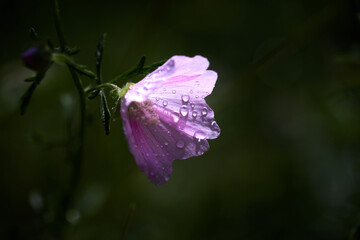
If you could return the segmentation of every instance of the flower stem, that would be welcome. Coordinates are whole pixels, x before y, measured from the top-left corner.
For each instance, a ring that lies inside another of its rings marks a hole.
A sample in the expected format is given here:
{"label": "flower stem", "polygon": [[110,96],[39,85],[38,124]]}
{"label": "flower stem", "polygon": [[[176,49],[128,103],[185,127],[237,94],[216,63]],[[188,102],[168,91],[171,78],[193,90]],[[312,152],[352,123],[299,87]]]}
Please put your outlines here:
{"label": "flower stem", "polygon": [[89,93],[90,93],[96,90],[99,90],[104,88],[107,87],[119,90],[120,92],[121,90],[121,88],[114,84],[110,83],[104,83],[100,84],[96,86],[93,88],[89,89],[84,92]]}
{"label": "flower stem", "polygon": [[60,12],[58,0],[54,0],[54,11],[55,19],[54,17],[56,31],[57,33],[60,45],[60,49],[62,53],[63,52],[65,51],[66,44],[63,32],[61,27],[60,20]]}
{"label": "flower stem", "polygon": [[[69,154],[69,159],[73,165],[72,166],[70,178],[69,183],[65,191],[63,196],[56,216],[55,223],[55,233],[61,240],[62,233],[66,223],[66,213],[70,208],[73,203],[75,195],[76,189],[77,189],[81,173],[82,164],[83,156],[84,142],[85,128],[85,111],[86,107],[85,94],[81,81],[76,71],[68,64],[66,64],[69,70],[72,77],[78,94],[79,102],[80,113],[78,127],[77,126],[78,132],[77,141],[75,145],[75,149],[70,149]],[[61,27],[60,20],[60,14],[58,0],[54,0],[55,14],[55,25],[60,45],[60,52],[65,53],[67,47],[63,32]],[[69,144],[69,147],[73,147],[73,144]],[[73,141],[70,138],[69,141]]]}

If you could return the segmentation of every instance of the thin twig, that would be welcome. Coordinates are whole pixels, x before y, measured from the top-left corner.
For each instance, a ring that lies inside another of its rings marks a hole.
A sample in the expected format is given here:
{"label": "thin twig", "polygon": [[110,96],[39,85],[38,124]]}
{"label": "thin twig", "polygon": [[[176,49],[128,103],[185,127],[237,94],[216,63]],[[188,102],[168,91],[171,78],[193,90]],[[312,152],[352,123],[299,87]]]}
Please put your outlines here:
{"label": "thin twig", "polygon": [[[71,206],[74,200],[76,190],[78,186],[79,181],[81,172],[83,156],[84,141],[85,129],[85,111],[86,107],[85,94],[81,81],[77,73],[71,66],[72,65],[67,64],[67,66],[73,79],[78,95],[79,99],[80,117],[77,130],[79,128],[77,143],[78,143],[75,147],[74,151],[69,151],[70,154],[69,157],[73,165],[71,174],[69,184],[63,197],[61,201],[61,205],[58,210],[57,219],[55,220],[55,224],[59,224],[59,226],[55,226],[56,231],[58,231],[56,234],[61,238],[63,229],[66,221],[65,217],[67,212]],[[58,0],[54,0],[55,14],[55,25],[60,45],[60,49],[63,54],[66,48],[66,44],[63,32],[60,23],[60,14]]]}
{"label": "thin twig", "polygon": [[61,27],[60,20],[60,12],[58,0],[54,0],[54,4],[55,20],[54,18],[56,30],[58,37],[60,45],[60,48],[61,52],[64,52],[66,47],[66,44],[63,32]]}

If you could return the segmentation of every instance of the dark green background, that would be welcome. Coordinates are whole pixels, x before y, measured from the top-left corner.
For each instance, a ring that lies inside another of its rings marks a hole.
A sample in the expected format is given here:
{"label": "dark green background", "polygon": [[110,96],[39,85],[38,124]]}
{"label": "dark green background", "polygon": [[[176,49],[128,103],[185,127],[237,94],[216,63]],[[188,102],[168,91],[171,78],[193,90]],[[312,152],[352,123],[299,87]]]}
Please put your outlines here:
{"label": "dark green background", "polygon": [[[75,205],[71,212],[80,214],[78,221],[68,225],[66,232],[67,239],[120,239],[130,203],[137,203],[127,239],[349,239],[360,224],[360,92],[360,28],[357,16],[357,2],[345,0],[333,1],[294,0],[184,1],[77,1],[65,0],[60,2],[65,36],[70,45],[80,47],[81,51],[76,57],[76,61],[94,68],[94,52],[100,35],[104,32],[108,33],[103,64],[104,79],[108,80],[135,65],[142,55],[146,55],[149,63],[179,55],[202,55],[210,60],[210,69],[217,71],[219,77],[213,93],[207,98],[222,132],[218,139],[209,141],[211,149],[201,157],[174,162],[174,171],[168,183],[160,187],[154,186],[138,168],[128,149],[119,117],[112,123],[110,136],[104,135],[99,116],[99,99],[88,102],[84,163]],[[28,27],[35,26],[44,42],[48,37],[57,44],[56,33],[53,25],[51,1],[1,0],[0,5],[0,191],[0,239],[47,239],[45,222],[51,222],[52,212],[69,177],[69,164],[66,159],[66,149],[61,144],[66,136],[66,120],[61,102],[64,98],[77,100],[74,86],[67,69],[61,66],[53,66],[35,93],[25,116],[19,116],[19,99],[29,84],[22,81],[33,73],[22,66],[20,54],[34,44],[28,36]],[[50,210],[44,212],[41,208],[41,201],[50,206]],[[90,82],[84,78],[85,85]]]}

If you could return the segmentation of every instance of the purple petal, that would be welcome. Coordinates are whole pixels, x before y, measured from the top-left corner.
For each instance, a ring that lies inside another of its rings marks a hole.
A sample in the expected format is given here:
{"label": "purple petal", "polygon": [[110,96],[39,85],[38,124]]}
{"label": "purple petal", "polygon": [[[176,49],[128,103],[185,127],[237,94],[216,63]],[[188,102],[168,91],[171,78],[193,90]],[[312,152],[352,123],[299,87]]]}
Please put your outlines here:
{"label": "purple petal", "polygon": [[209,65],[208,59],[198,56],[191,58],[183,56],[174,56],[163,65],[136,84],[128,91],[122,100],[121,112],[125,134],[128,140],[129,146],[141,171],[145,172],[150,180],[159,186],[169,180],[172,170],[172,162],[176,159],[184,159],[194,156],[201,155],[210,148],[206,139],[212,139],[218,137],[220,133],[220,129],[214,118],[214,112],[206,103],[204,98],[212,92],[217,79],[217,73],[207,69]]}
{"label": "purple petal", "polygon": [[176,121],[176,116],[180,117],[183,121],[179,126],[185,133],[191,136],[200,135],[204,135],[206,139],[213,139],[218,137],[220,133],[220,129],[215,120],[213,110],[206,104],[205,97],[211,93],[215,84],[217,77],[216,72],[208,70],[199,76],[176,76],[166,81],[161,89],[156,89],[147,97],[151,100],[163,111],[169,111],[174,115]]}
{"label": "purple petal", "polygon": [[203,138],[196,138],[185,133],[174,123],[172,115],[163,111],[157,112],[159,117],[157,124],[148,124],[147,119],[142,120],[130,115],[126,107],[123,103],[121,114],[122,112],[123,123],[125,133],[129,142],[129,147],[133,155],[140,170],[146,173],[149,179],[157,185],[161,185],[168,181],[172,171],[172,162],[176,159],[185,159],[194,156],[201,155],[209,149],[208,142]]}

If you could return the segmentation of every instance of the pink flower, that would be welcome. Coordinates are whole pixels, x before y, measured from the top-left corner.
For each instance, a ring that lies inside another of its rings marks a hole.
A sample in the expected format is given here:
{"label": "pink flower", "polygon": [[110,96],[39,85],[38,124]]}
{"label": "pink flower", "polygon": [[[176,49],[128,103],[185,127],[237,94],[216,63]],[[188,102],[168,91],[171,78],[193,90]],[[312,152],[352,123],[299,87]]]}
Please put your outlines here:
{"label": "pink flower", "polygon": [[134,156],[139,169],[147,174],[149,179],[157,185],[161,185],[168,181],[172,171],[172,164],[175,159],[183,159],[204,154],[210,148],[207,139],[217,138],[221,131],[214,118],[214,112],[206,103],[204,98],[212,92],[217,79],[217,73],[207,69],[209,65],[208,60],[200,55],[192,58],[184,56],[174,56],[163,65],[136,84],[131,86],[123,98],[121,104],[121,113],[124,131],[127,138],[130,150]]}

